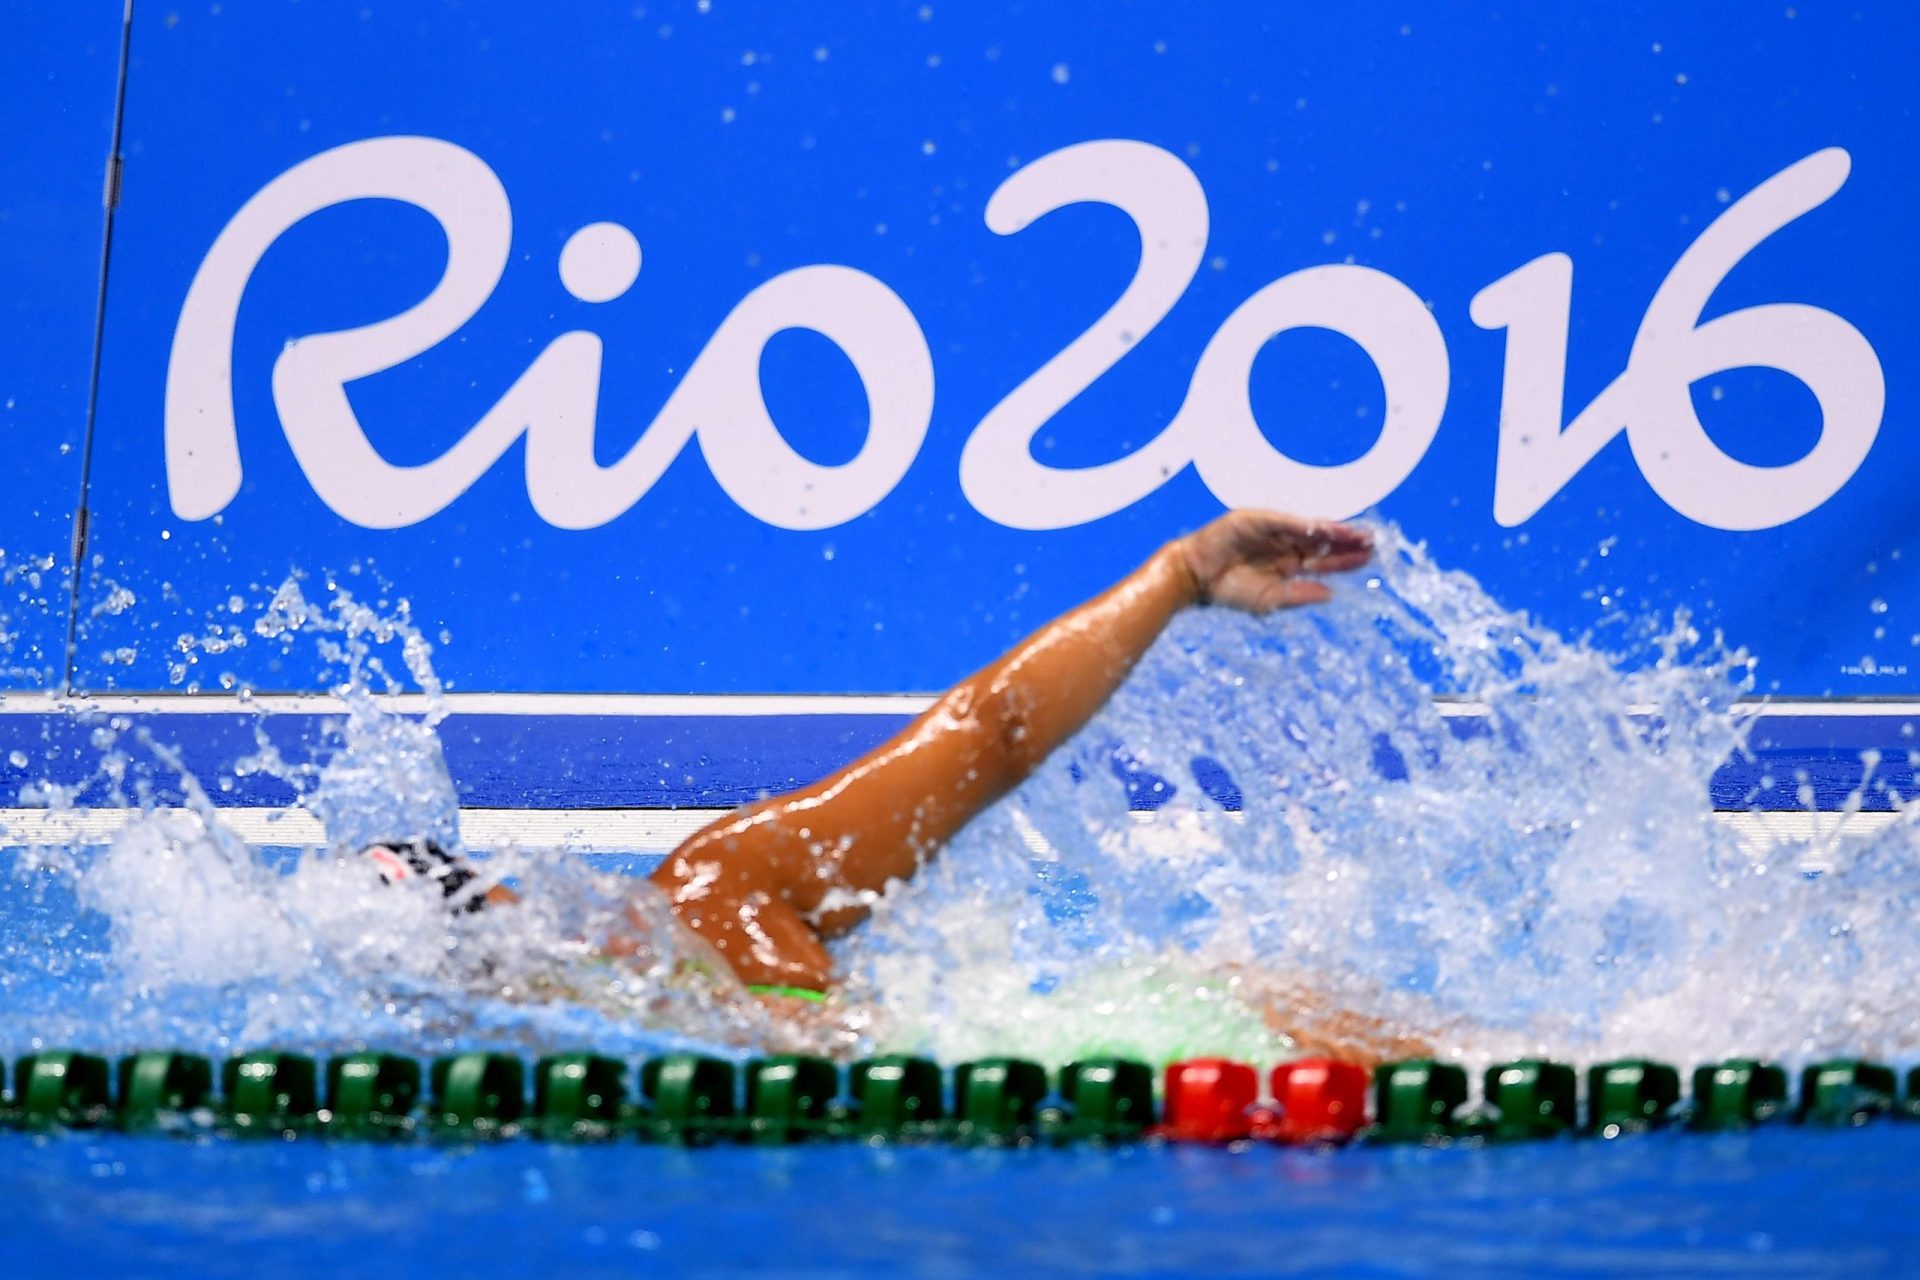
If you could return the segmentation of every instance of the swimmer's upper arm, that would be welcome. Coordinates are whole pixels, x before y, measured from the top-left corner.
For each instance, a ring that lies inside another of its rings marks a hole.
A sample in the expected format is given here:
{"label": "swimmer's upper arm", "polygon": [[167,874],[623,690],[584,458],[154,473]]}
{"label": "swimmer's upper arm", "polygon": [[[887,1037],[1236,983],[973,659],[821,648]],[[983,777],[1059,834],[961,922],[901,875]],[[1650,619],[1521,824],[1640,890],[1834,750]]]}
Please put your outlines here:
{"label": "swimmer's upper arm", "polygon": [[746,806],[713,822],[680,844],[653,875],[681,903],[720,894],[775,893],[802,912],[814,911],[834,890],[872,891],[910,874],[975,814],[1025,776],[995,709],[981,707],[970,682],[956,687],[893,738],[820,782]]}
{"label": "swimmer's upper arm", "polygon": [[[1178,548],[1169,547],[1113,589],[1057,620],[950,690],[893,738],[822,781],[724,817],[685,842],[655,875],[680,902],[712,895],[723,882],[739,893],[775,892],[803,912],[814,912],[837,890],[856,895],[879,891],[891,880],[908,877],[976,814],[1012,789],[1097,710],[1173,614],[1194,600],[1195,583]],[[831,930],[859,917],[854,911],[837,913],[827,923]]]}

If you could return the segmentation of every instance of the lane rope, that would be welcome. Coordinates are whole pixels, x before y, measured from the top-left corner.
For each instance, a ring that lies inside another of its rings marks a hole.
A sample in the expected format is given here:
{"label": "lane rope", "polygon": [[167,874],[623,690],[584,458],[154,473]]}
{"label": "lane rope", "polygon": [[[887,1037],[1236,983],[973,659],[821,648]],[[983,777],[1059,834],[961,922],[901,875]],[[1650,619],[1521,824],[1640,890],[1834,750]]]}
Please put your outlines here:
{"label": "lane rope", "polygon": [[684,1052],[645,1059],[630,1086],[628,1061],[585,1051],[544,1056],[531,1064],[512,1054],[476,1050],[422,1061],[399,1053],[357,1052],[327,1058],[275,1050],[243,1053],[218,1064],[200,1054],[161,1050],[108,1058],[78,1050],[53,1050],[17,1059],[0,1123],[21,1130],[111,1129],[182,1134],[472,1139],[530,1137],[558,1141],[634,1139],[688,1145],[734,1142],[771,1145],[837,1140],[1011,1145],[1164,1141],[1217,1145],[1488,1142],[1584,1135],[1603,1139],[1669,1127],[1725,1132],[1778,1121],[1845,1128],[1884,1118],[1920,1118],[1920,1067],[1908,1072],[1903,1095],[1891,1066],[1853,1057],[1806,1066],[1794,1092],[1782,1067],[1752,1058],[1714,1062],[1694,1068],[1684,1094],[1679,1070],[1644,1058],[1593,1064],[1582,1081],[1572,1065],[1536,1058],[1496,1064],[1485,1071],[1477,1100],[1460,1065],[1427,1059],[1390,1062],[1373,1069],[1322,1057],[1280,1063],[1262,1077],[1252,1064],[1221,1058],[1193,1058],[1155,1069],[1126,1058],[1086,1058],[1055,1071],[1018,1057],[986,1058],[946,1068],[925,1057],[888,1054],[842,1066],[824,1058],[783,1054],[744,1062]]}

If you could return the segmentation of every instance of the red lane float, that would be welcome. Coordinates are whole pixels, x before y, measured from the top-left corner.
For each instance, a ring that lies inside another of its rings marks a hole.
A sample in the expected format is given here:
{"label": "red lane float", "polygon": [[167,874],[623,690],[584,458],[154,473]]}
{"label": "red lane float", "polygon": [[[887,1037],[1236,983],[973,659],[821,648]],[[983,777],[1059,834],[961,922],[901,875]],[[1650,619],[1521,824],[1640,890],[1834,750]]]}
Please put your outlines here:
{"label": "red lane float", "polygon": [[1169,1064],[1166,1069],[1163,1122],[1153,1133],[1174,1141],[1217,1144],[1243,1140],[1251,1136],[1255,1120],[1252,1111],[1258,1095],[1258,1075],[1252,1066],[1220,1058],[1203,1058]]}
{"label": "red lane float", "polygon": [[1287,1143],[1345,1142],[1351,1139],[1366,1123],[1366,1098],[1371,1074],[1362,1066],[1325,1058],[1308,1058],[1276,1066],[1270,1076],[1271,1095],[1279,1110],[1278,1122],[1263,1136]]}

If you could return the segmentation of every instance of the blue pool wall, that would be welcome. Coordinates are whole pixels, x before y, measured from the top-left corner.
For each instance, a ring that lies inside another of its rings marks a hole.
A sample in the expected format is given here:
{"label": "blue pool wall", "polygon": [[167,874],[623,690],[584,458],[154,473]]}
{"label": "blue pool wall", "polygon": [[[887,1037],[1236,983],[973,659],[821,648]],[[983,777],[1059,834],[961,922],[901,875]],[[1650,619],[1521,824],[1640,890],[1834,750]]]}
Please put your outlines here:
{"label": "blue pool wall", "polygon": [[[1811,699],[1920,695],[1911,466],[1914,260],[1898,233],[1920,190],[1905,53],[1920,31],[1912,6],[1677,12],[1638,6],[1471,4],[1415,13],[1390,2],[1232,10],[1132,3],[1088,25],[1066,10],[880,2],[841,14],[676,0],[556,22],[505,1],[340,8],[275,0],[217,7],[95,0],[20,14],[0,59],[8,150],[0,160],[0,439],[7,443],[3,686],[81,692],[315,688],[319,660],[254,644],[181,670],[179,639],[226,638],[233,597],[256,606],[292,570],[411,606],[459,689],[716,695],[935,691],[1231,500],[1315,510],[1332,489],[1398,522],[1508,602],[1565,631],[1681,606],[1758,656],[1757,694]],[[1531,513],[1496,508],[1518,475],[1502,441],[1507,343],[1470,304],[1492,282],[1564,253],[1573,274],[1561,424],[1680,348],[1635,347],[1663,279],[1721,216],[1789,170],[1830,193],[1738,257],[1699,318],[1790,302],[1811,329],[1697,380],[1656,422],[1607,399],[1611,436]],[[1241,493],[1230,466],[1192,467],[1230,428],[1184,437],[1154,485],[1053,477],[1039,499],[1007,499],[1018,455],[985,439],[997,405],[1109,307],[1142,265],[1134,218],[1166,216],[1198,239],[1193,280],[1118,332],[1112,365],[1051,414],[1026,408],[1033,457],[1057,472],[1134,457],[1176,416],[1214,333],[1273,280],[1351,297],[1366,281],[1430,316],[1437,338],[1344,334],[1337,318],[1298,296],[1242,376],[1252,420],[1236,457],[1317,468]],[[405,484],[384,519],[353,506],[349,441],[424,477],[550,347],[565,369],[517,389],[528,419],[589,413],[594,463],[609,466],[647,433],[676,389],[705,431],[607,511],[534,505],[520,442],[450,496]],[[447,219],[477,218],[505,248],[499,279],[441,342],[383,347],[306,455],[290,446],[319,399],[274,392],[289,352],[420,303],[449,268]],[[1410,361],[1444,381],[1444,407],[1425,446],[1380,440]],[[257,196],[311,165],[302,215],[237,256],[229,236]],[[604,303],[624,267],[556,270],[573,233],[590,226],[642,248],[638,281]],[[361,160],[390,149],[461,160],[473,180],[426,209],[424,160],[374,181]],[[907,361],[856,371],[829,293],[858,277],[847,323]],[[1061,206],[1019,231],[990,201],[1015,174]],[[742,349],[738,307],[783,287],[782,331]],[[237,474],[225,484],[191,424],[230,410]],[[1812,349],[1849,355],[1824,409],[1790,364]],[[794,460],[731,434],[756,391]],[[1692,413],[1709,446],[1695,478],[1660,469]],[[849,499],[844,467],[871,445],[899,453]],[[1101,195],[1061,157],[1091,145],[1111,174]],[[686,391],[687,369],[704,351],[734,372]],[[1354,481],[1376,445],[1411,466]],[[963,484],[970,445],[1002,458]],[[808,512],[807,486],[841,493],[832,511]],[[1834,467],[1804,461],[1824,442],[1846,456]]]}

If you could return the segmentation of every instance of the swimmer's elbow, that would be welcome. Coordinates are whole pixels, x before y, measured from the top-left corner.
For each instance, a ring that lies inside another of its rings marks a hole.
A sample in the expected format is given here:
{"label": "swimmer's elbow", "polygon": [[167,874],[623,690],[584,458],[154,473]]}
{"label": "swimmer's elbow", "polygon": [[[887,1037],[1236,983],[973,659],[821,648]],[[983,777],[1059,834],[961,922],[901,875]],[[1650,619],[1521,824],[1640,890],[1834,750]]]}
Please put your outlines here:
{"label": "swimmer's elbow", "polygon": [[1027,699],[1019,696],[1015,688],[1003,687],[995,690],[979,709],[977,735],[979,762],[975,769],[996,796],[1019,785],[1036,768],[1045,753],[1037,751],[1041,745],[1030,715]]}
{"label": "swimmer's elbow", "polygon": [[939,761],[945,773],[954,780],[956,791],[983,801],[1004,793],[1023,780],[1037,761],[1028,760],[1031,725],[1014,689],[1005,682],[982,688],[978,681],[955,686],[930,712],[920,735],[920,746],[932,748],[927,757]]}
{"label": "swimmer's elbow", "polygon": [[699,900],[709,895],[720,871],[717,861],[690,853],[684,846],[671,853],[649,876],[653,884],[665,892],[670,902],[677,903]]}

